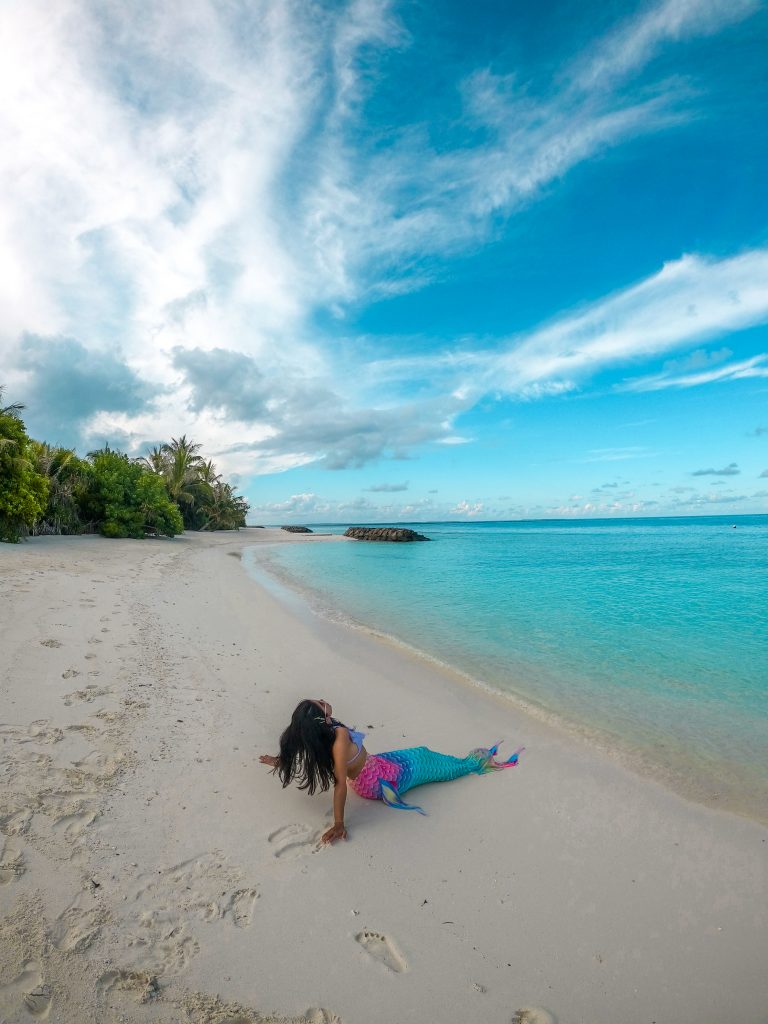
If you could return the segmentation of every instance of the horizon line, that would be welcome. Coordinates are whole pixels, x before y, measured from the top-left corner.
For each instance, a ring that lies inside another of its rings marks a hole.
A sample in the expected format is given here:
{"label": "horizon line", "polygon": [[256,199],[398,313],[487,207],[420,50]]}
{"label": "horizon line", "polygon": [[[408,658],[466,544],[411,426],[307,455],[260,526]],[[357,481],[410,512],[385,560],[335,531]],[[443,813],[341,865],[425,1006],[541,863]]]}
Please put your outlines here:
{"label": "horizon line", "polygon": [[490,519],[408,520],[352,521],[348,520],[330,521],[315,521],[307,520],[301,523],[288,522],[272,523],[246,523],[245,528],[280,528],[284,525],[329,526],[386,526],[401,527],[408,524],[427,525],[456,525],[561,522],[569,523],[584,522],[644,521],[652,519],[720,519],[726,520],[761,517],[768,518],[768,511],[764,512],[723,514],[657,515],[569,517],[551,517],[508,519]]}

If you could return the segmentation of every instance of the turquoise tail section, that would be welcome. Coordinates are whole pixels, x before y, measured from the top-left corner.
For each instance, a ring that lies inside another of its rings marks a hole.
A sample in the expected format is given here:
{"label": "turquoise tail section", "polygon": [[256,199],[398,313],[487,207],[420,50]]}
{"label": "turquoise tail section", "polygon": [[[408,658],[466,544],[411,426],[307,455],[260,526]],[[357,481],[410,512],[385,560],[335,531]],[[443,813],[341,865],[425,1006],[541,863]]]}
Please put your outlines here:
{"label": "turquoise tail section", "polygon": [[514,753],[507,761],[498,761],[496,757],[500,743],[488,748],[477,748],[462,758],[433,751],[426,747],[419,747],[387,752],[379,756],[397,767],[398,776],[392,787],[398,796],[417,786],[431,783],[449,781],[470,774],[485,774],[516,765],[522,748]]}
{"label": "turquoise tail section", "polygon": [[471,774],[485,774],[516,765],[523,748],[518,749],[508,760],[501,761],[496,758],[500,743],[488,748],[477,748],[462,758],[433,751],[426,747],[419,747],[393,751],[371,756],[360,777],[352,783],[357,793],[370,799],[380,799],[390,807],[402,810],[410,810],[425,815],[425,811],[419,806],[405,803],[401,795],[419,785],[447,781]]}

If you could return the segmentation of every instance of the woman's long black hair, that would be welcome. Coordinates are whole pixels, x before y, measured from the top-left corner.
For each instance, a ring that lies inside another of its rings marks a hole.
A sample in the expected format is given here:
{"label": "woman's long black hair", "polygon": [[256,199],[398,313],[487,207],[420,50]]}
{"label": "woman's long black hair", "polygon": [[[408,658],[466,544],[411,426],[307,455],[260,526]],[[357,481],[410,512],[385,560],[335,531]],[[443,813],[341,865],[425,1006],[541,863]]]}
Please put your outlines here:
{"label": "woman's long black hair", "polygon": [[276,770],[284,788],[294,781],[298,781],[299,789],[306,789],[311,796],[317,790],[326,791],[336,782],[335,777],[332,752],[335,735],[335,727],[340,724],[333,718],[329,724],[316,702],[306,699],[300,702],[294,711],[289,725],[280,737],[279,763]]}

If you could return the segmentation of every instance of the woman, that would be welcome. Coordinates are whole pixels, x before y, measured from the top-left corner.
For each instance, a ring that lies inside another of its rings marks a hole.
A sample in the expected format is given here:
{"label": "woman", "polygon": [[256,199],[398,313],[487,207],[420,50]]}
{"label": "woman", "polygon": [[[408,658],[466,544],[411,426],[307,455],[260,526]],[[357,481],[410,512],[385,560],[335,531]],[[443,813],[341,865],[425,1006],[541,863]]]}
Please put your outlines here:
{"label": "woman", "polygon": [[382,800],[391,807],[425,813],[421,807],[404,803],[401,794],[418,785],[454,779],[467,774],[483,774],[516,765],[521,748],[506,761],[495,760],[499,743],[490,748],[476,748],[463,759],[435,752],[425,747],[417,747],[374,755],[369,754],[363,745],[364,733],[351,729],[332,717],[333,707],[324,699],[305,699],[298,704],[287,727],[281,736],[279,756],[262,755],[259,761],[272,767],[285,788],[294,780],[311,795],[318,789],[325,791],[333,785],[334,825],[323,834],[321,842],[328,843],[348,835],[344,822],[347,782],[361,797]]}

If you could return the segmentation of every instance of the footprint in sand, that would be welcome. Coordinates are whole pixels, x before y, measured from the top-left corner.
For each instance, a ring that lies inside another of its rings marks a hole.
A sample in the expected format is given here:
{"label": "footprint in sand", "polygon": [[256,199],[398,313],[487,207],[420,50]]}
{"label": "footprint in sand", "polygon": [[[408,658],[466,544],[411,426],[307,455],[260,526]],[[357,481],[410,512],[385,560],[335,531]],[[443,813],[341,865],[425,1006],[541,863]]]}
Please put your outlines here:
{"label": "footprint in sand", "polygon": [[44,983],[39,966],[35,961],[29,961],[24,966],[18,976],[5,985],[0,985],[0,1012],[13,1012],[23,1006],[31,1017],[37,1020],[45,1020],[49,1015],[52,1003],[52,992],[50,986]]}
{"label": "footprint in sand", "polygon": [[100,697],[109,695],[111,691],[107,688],[99,687],[93,684],[89,684],[82,689],[64,695],[63,699],[66,706],[71,706],[76,700],[89,703]]}
{"label": "footprint in sand", "polygon": [[102,1000],[106,997],[113,998],[116,993],[128,994],[133,1002],[148,1003],[159,995],[160,990],[157,977],[149,972],[133,970],[110,970],[101,975],[96,984],[97,998]]}
{"label": "footprint in sand", "polygon": [[52,726],[49,720],[35,720],[28,726],[27,733],[30,739],[55,743],[59,741],[63,738],[63,730],[56,726]]}
{"label": "footprint in sand", "polygon": [[55,639],[47,639],[45,640],[41,640],[40,643],[42,645],[51,648],[59,648],[63,646],[61,642]]}
{"label": "footprint in sand", "polygon": [[92,738],[99,732],[95,727],[88,723],[77,723],[65,727],[67,732],[71,732],[81,734],[85,737]]}
{"label": "footprint in sand", "polygon": [[265,1014],[254,1008],[237,1002],[225,1002],[218,996],[212,996],[199,992],[187,992],[181,999],[180,1004],[186,1012],[185,1020],[193,1020],[199,1024],[276,1024],[343,1024],[342,1019],[334,1013],[324,1008],[312,1007],[299,1017],[285,1017],[281,1015]]}
{"label": "footprint in sand", "polygon": [[8,885],[16,881],[25,873],[24,858],[22,851],[14,844],[6,842],[0,855],[0,886]]}
{"label": "footprint in sand", "polygon": [[517,1010],[512,1016],[511,1024],[557,1024],[556,1019],[550,1012],[542,1008],[531,1007]]}
{"label": "footprint in sand", "polygon": [[79,836],[83,831],[95,821],[98,816],[95,812],[85,810],[65,815],[55,820],[53,826],[54,831],[62,832],[70,838]]}
{"label": "footprint in sand", "polygon": [[278,829],[268,835],[268,841],[273,848],[275,858],[294,859],[318,852],[320,833],[309,826],[304,824],[289,824]]}
{"label": "footprint in sand", "polygon": [[139,922],[143,932],[135,934],[128,939],[128,946],[132,948],[136,968],[150,972],[154,975],[175,975],[183,972],[192,958],[199,952],[200,947],[187,922],[183,922],[178,918],[174,921],[165,921],[162,928],[158,928],[158,921]]}
{"label": "footprint in sand", "polygon": [[72,762],[73,767],[78,770],[83,778],[98,782],[114,778],[124,766],[127,760],[127,755],[123,751],[112,749],[109,753],[96,750],[93,750],[82,759]]}
{"label": "footprint in sand", "polygon": [[109,724],[119,722],[123,717],[123,712],[111,711],[107,711],[106,709],[102,709],[94,714],[96,717]]}
{"label": "footprint in sand", "polygon": [[81,952],[88,948],[97,937],[105,917],[104,913],[98,908],[82,909],[77,901],[60,914],[49,933],[51,941],[56,948],[65,952]]}
{"label": "footprint in sand", "polygon": [[246,928],[251,925],[259,890],[255,887],[237,887],[239,872],[229,866],[217,852],[201,855],[167,868],[162,868],[144,876],[126,908],[130,950],[125,950],[132,968],[149,971],[158,976],[180,973],[199,950],[196,921],[208,922],[221,921],[238,928]]}
{"label": "footprint in sand", "polygon": [[51,1008],[52,1000],[52,991],[50,986],[41,983],[35,987],[32,991],[24,995],[24,1005],[33,1018],[44,1020],[48,1017]]}
{"label": "footprint in sand", "polygon": [[[238,870],[230,866],[218,851],[211,851],[167,867],[158,867],[139,876],[136,885],[124,906],[116,910],[122,941],[118,962],[122,967],[105,973],[99,981],[98,992],[106,1007],[113,1010],[130,1001],[144,1002],[154,998],[160,991],[156,980],[184,973],[191,961],[199,952],[207,922],[219,922],[238,928],[248,928],[252,923],[259,891],[256,886],[244,887]],[[100,927],[100,919],[70,917],[65,926],[81,930]],[[70,934],[62,927],[62,941],[71,941]]]}
{"label": "footprint in sand", "polygon": [[228,918],[237,928],[245,928],[251,925],[256,901],[260,894],[256,888],[248,888],[235,891],[228,899],[222,908],[221,913],[222,918]]}
{"label": "footprint in sand", "polygon": [[23,835],[28,832],[32,820],[33,812],[30,808],[23,808],[19,810],[12,811],[0,819],[0,831],[7,835]]}
{"label": "footprint in sand", "polygon": [[74,668],[70,668],[63,672],[61,678],[66,679],[73,678],[78,676],[82,673]]}
{"label": "footprint in sand", "polygon": [[371,957],[381,963],[390,970],[396,973],[401,973],[408,970],[408,963],[393,941],[385,935],[368,930],[364,930],[355,936],[356,940]]}

